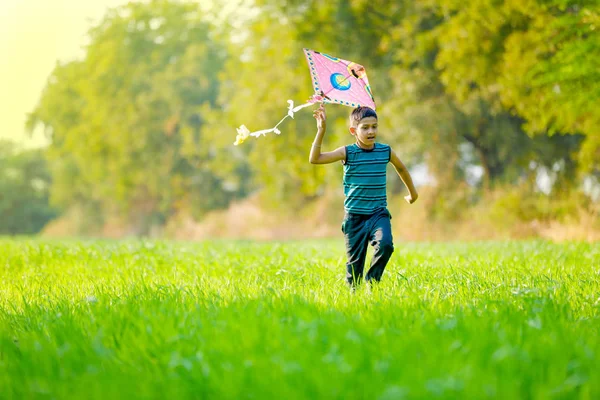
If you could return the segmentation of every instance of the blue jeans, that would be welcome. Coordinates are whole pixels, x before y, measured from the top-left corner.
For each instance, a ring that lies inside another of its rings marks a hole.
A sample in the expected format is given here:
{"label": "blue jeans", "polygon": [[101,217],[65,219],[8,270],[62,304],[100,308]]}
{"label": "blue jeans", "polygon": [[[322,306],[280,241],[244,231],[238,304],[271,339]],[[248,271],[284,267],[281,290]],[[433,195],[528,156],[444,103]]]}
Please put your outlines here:
{"label": "blue jeans", "polygon": [[371,244],[374,248],[374,252],[369,269],[366,275],[366,281],[380,281],[385,268],[394,250],[391,228],[391,215],[387,209],[383,209],[371,215],[366,215],[346,213],[342,225],[342,229],[345,239],[347,256],[346,271],[346,279],[348,283],[353,286],[359,284],[362,279],[365,261],[368,245]]}

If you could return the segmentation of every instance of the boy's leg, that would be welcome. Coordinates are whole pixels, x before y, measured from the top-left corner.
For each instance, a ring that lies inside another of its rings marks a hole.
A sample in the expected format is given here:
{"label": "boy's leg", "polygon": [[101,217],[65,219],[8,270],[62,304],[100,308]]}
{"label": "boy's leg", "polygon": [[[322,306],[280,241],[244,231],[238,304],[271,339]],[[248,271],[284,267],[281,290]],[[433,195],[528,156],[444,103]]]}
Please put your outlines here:
{"label": "boy's leg", "polygon": [[347,258],[346,269],[346,280],[349,285],[354,286],[358,285],[362,279],[365,261],[368,245],[368,237],[369,231],[366,223],[366,219],[359,216],[347,216],[344,220],[342,228],[345,238]]}
{"label": "boy's leg", "polygon": [[390,216],[389,211],[385,210],[373,216],[370,222],[370,234],[369,238],[371,244],[374,248],[374,252],[370,268],[366,276],[366,281],[372,281],[370,280],[380,281],[381,278],[387,264],[394,250],[392,233],[391,228]]}

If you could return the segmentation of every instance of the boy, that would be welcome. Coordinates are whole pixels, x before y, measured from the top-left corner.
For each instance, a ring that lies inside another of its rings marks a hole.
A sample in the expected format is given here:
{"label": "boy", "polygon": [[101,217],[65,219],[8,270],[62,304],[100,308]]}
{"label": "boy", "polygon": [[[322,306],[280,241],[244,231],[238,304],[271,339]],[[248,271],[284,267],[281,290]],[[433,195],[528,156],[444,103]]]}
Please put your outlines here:
{"label": "boy", "polygon": [[342,231],[345,237],[347,257],[346,270],[346,281],[354,289],[362,279],[367,249],[369,243],[375,248],[370,267],[366,275],[367,282],[380,280],[394,249],[390,222],[391,216],[387,208],[386,185],[386,167],[388,162],[392,163],[397,173],[403,181],[409,192],[405,199],[410,205],[417,200],[418,195],[409,172],[390,146],[376,142],[378,123],[376,111],[368,107],[359,107],[353,110],[350,116],[350,125],[349,130],[356,140],[354,144],[342,147],[330,152],[321,153],[321,145],[326,129],[326,116],[323,103],[313,114],[317,122],[317,133],[308,158],[312,164],[325,164],[342,161],[344,172],[343,180],[345,199],[344,203],[345,215],[342,225]]}

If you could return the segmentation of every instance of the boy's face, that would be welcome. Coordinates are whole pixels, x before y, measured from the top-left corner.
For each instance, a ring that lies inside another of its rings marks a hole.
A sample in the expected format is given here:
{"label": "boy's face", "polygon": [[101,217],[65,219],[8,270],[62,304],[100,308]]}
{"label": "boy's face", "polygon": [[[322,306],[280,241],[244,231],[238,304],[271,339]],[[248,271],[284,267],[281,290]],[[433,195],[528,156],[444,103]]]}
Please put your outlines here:
{"label": "boy's face", "polygon": [[373,117],[366,117],[361,119],[355,127],[350,127],[350,131],[357,139],[360,143],[368,147],[374,145],[376,138],[377,134],[378,124],[377,118]]}

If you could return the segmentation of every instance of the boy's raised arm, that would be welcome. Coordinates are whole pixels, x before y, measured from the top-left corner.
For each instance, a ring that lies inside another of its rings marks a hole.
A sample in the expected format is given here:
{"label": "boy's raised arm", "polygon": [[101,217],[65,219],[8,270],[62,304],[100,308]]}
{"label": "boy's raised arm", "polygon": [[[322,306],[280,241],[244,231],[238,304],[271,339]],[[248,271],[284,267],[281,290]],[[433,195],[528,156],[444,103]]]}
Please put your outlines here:
{"label": "boy's raised arm", "polygon": [[324,107],[322,103],[319,108],[314,111],[313,115],[317,121],[317,134],[311,148],[309,159],[310,163],[315,164],[326,164],[331,163],[345,159],[346,155],[345,147],[340,147],[330,152],[321,152],[322,141],[326,130],[326,116]]}
{"label": "boy's raised arm", "polygon": [[405,200],[410,204],[414,203],[418,199],[418,194],[415,187],[410,174],[407,169],[396,154],[391,148],[390,151],[390,161],[393,165],[396,171],[409,191],[409,195],[405,196]]}

